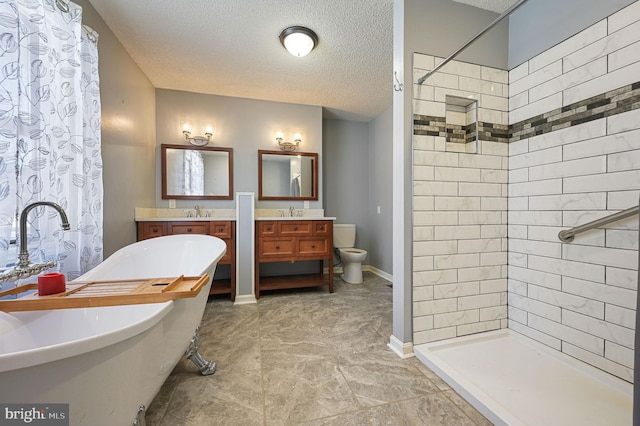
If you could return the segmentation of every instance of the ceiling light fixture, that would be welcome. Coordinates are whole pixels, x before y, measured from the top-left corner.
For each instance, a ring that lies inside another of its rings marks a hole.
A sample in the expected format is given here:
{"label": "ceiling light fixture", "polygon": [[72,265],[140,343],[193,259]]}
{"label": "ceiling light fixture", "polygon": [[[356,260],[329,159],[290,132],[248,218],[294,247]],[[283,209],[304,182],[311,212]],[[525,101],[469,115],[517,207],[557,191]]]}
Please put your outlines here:
{"label": "ceiling light fixture", "polygon": [[308,28],[300,26],[292,26],[282,30],[279,36],[280,41],[287,51],[294,56],[299,57],[305,56],[313,50],[318,43],[318,37],[315,32]]}

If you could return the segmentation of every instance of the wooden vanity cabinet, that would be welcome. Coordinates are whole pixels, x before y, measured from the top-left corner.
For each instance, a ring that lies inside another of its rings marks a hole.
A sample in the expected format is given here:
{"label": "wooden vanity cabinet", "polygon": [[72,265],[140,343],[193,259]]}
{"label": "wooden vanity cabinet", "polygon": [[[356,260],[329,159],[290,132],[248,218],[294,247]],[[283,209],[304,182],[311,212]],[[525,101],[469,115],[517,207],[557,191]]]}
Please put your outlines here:
{"label": "wooden vanity cabinet", "polygon": [[230,279],[226,280],[214,280],[211,287],[210,294],[230,294],[231,300],[235,302],[236,290],[236,258],[235,237],[236,221],[215,221],[209,223],[209,234],[221,239],[227,244],[227,250],[224,256],[219,260],[218,264],[226,264],[230,265]]}
{"label": "wooden vanity cabinet", "polygon": [[[256,298],[260,298],[260,291],[268,290],[320,286],[329,285],[329,291],[333,293],[333,241],[333,222],[324,220],[269,220],[256,222],[256,267],[255,292]],[[260,264],[271,262],[289,262],[318,260],[320,269],[319,274],[295,275],[290,275],[274,277],[260,277]],[[323,274],[323,260],[329,260],[329,273],[327,277]]]}
{"label": "wooden vanity cabinet", "polygon": [[227,244],[227,250],[225,254],[217,263],[230,265],[230,279],[214,279],[210,290],[210,294],[230,294],[231,300],[234,301],[236,292],[235,225],[235,221],[141,221],[137,223],[137,237],[138,241],[165,235],[186,234],[198,234],[211,235],[221,239]]}

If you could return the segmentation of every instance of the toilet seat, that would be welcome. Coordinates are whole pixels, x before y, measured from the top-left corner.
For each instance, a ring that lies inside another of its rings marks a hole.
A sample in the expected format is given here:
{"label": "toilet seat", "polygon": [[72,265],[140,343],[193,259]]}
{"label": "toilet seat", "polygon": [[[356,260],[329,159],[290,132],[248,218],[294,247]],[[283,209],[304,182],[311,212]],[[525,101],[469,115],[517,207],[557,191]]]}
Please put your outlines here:
{"label": "toilet seat", "polygon": [[361,254],[366,253],[366,251],[361,249],[353,248],[341,248],[338,250],[342,253]]}

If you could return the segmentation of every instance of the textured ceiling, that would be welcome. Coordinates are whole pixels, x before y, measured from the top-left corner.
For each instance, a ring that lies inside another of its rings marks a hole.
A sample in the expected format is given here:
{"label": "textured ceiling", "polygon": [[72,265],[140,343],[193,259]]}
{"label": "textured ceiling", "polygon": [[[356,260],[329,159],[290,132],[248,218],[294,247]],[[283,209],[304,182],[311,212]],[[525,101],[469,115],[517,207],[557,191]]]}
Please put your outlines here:
{"label": "textured ceiling", "polygon": [[[89,0],[155,87],[228,96],[322,106],[324,117],[368,122],[392,104],[392,0],[214,0]],[[286,52],[279,42],[278,36],[281,30],[292,25],[306,25],[319,35],[319,44],[306,58],[296,58]],[[463,3],[500,12],[516,0],[455,0]]]}

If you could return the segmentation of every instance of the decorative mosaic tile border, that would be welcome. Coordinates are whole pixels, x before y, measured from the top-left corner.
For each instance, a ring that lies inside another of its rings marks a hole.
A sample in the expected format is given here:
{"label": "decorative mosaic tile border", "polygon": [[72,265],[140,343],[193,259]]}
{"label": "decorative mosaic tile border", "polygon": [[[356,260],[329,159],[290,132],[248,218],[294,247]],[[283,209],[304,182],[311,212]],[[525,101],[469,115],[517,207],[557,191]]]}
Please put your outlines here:
{"label": "decorative mosaic tile border", "polygon": [[514,142],[534,136],[554,131],[610,116],[640,108],[640,81],[636,83],[622,87],[552,111],[521,121],[510,126],[510,134],[509,141]]}
{"label": "decorative mosaic tile border", "polygon": [[445,117],[430,116],[414,114],[414,135],[420,135],[435,136],[446,137],[446,128]]}
{"label": "decorative mosaic tile border", "polygon": [[414,114],[414,135],[421,135],[447,137],[447,142],[456,142],[460,143],[471,142],[475,140],[476,124],[478,125],[478,138],[481,140],[507,143],[509,140],[509,130],[508,126],[484,122],[473,123],[467,126],[447,124],[444,117],[427,116]]}
{"label": "decorative mosaic tile border", "polygon": [[[587,99],[522,121],[508,126],[484,122],[478,122],[478,136],[480,140],[508,143],[577,125],[640,108],[640,81]],[[475,123],[468,126],[459,126],[447,124],[444,117],[427,116],[414,114],[414,135],[422,135],[446,137],[448,142],[472,142],[475,138]]]}
{"label": "decorative mosaic tile border", "polygon": [[502,142],[509,143],[509,135],[510,133],[508,125],[504,125],[485,122],[480,122],[480,126],[478,132],[479,139],[481,140],[497,142]]}

